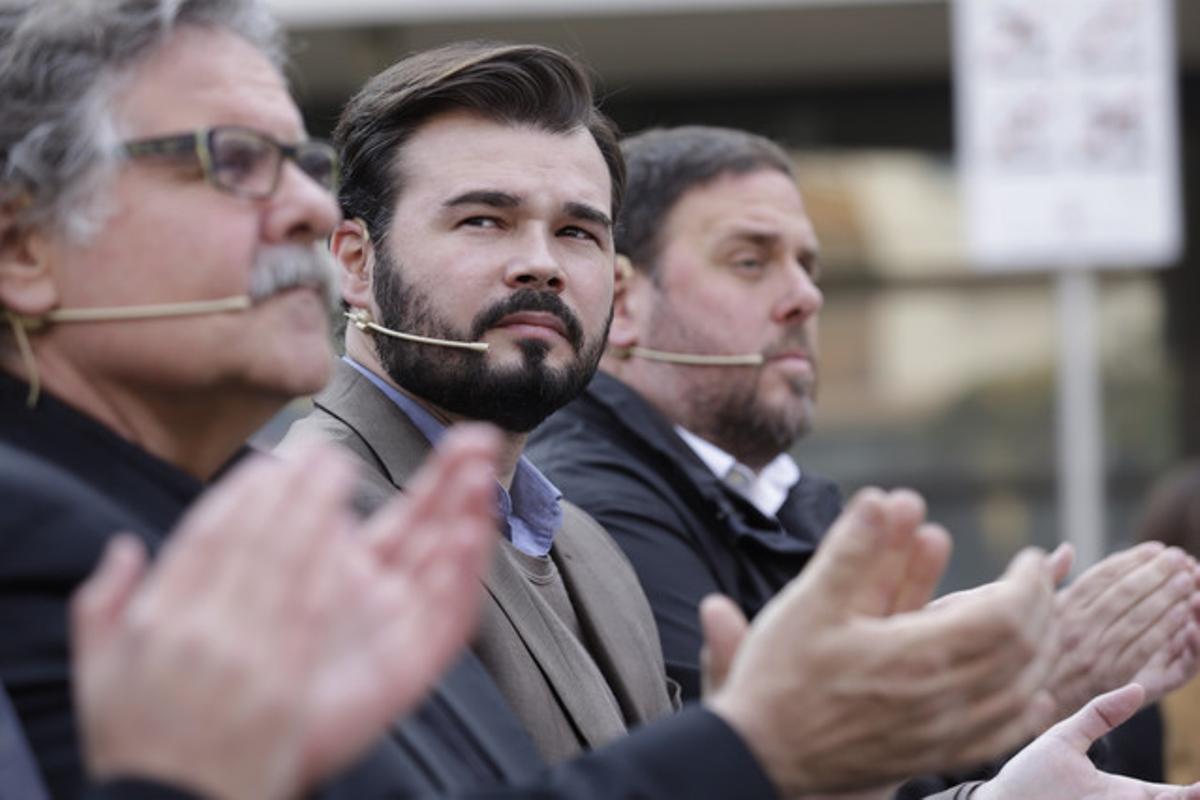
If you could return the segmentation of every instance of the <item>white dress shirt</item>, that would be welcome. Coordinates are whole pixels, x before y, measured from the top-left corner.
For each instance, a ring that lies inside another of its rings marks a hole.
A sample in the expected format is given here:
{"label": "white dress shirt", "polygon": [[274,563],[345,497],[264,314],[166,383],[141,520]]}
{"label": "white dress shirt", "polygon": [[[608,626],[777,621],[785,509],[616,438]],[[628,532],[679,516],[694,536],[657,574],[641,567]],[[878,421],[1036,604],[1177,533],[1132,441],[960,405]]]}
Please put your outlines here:
{"label": "white dress shirt", "polygon": [[675,430],[715,475],[744,497],[766,516],[774,518],[785,501],[788,493],[801,477],[801,471],[793,458],[787,453],[780,454],[757,473],[717,446],[676,424]]}

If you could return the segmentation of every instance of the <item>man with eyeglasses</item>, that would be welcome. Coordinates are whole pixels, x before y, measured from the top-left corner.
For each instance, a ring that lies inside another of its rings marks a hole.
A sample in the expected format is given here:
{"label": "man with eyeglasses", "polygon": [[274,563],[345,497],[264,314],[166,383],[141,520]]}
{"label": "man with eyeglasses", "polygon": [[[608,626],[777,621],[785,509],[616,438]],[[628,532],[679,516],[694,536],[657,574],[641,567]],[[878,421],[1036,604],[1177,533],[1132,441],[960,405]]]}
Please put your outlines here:
{"label": "man with eyeglasses", "polygon": [[[339,219],[332,195],[337,166],[329,145],[309,140],[279,70],[280,34],[261,4],[239,0],[183,0],[175,2],[40,0],[0,8],[0,432],[0,682],[16,713],[0,705],[0,774],[39,784],[18,741],[22,728],[52,798],[79,798],[84,783],[81,736],[94,779],[160,779],[213,798],[292,796],[350,762],[420,696],[466,639],[490,526],[489,465],[496,447],[482,430],[459,441],[427,481],[423,498],[358,523],[349,510],[354,468],[327,451],[312,451],[297,464],[240,463],[245,438],[293,397],[320,388],[329,373],[328,319],[331,273],[323,240]],[[184,796],[125,781],[96,788],[105,797]],[[100,563],[75,605],[74,676],[68,656],[68,599]],[[207,485],[229,469],[232,476],[185,516]],[[145,577],[145,555],[162,550],[163,560]]]}

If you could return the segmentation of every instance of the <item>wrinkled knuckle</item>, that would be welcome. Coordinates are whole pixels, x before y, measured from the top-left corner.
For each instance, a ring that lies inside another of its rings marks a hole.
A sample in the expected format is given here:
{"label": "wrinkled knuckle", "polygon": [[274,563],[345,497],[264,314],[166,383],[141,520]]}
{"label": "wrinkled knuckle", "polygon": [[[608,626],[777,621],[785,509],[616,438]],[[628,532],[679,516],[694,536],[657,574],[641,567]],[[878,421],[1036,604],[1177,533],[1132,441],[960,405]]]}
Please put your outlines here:
{"label": "wrinkled knuckle", "polygon": [[1064,625],[1059,628],[1057,633],[1059,649],[1063,657],[1074,659],[1078,657],[1079,653],[1083,648],[1088,639],[1086,629],[1076,625]]}

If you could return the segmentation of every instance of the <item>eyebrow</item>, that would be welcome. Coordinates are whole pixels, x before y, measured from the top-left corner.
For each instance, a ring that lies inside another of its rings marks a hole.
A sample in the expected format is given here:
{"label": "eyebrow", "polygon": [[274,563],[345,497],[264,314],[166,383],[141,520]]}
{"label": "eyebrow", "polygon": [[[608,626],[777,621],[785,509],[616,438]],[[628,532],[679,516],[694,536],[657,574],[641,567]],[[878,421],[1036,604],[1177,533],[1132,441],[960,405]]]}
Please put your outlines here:
{"label": "eyebrow", "polygon": [[[499,208],[515,208],[521,205],[523,199],[510,193],[496,190],[470,190],[443,202],[443,208],[451,208],[464,205],[481,205]],[[593,206],[579,202],[566,202],[562,208],[570,217],[599,225],[610,230],[613,225],[611,218]]]}
{"label": "eyebrow", "polygon": [[[746,229],[735,229],[720,238],[725,241],[744,241],[761,248],[769,249],[779,247],[782,237],[776,234]],[[797,253],[801,262],[811,271],[815,273],[819,268],[819,250],[811,247],[804,247]]]}
{"label": "eyebrow", "polygon": [[513,208],[519,206],[521,202],[519,197],[506,192],[491,190],[473,190],[465,192],[446,201],[442,207],[449,208],[464,205],[482,205],[500,208]]}
{"label": "eyebrow", "polygon": [[587,204],[575,202],[568,202],[564,206],[567,213],[571,216],[578,219],[591,222],[607,229],[611,229],[613,224],[611,218],[599,210]]}

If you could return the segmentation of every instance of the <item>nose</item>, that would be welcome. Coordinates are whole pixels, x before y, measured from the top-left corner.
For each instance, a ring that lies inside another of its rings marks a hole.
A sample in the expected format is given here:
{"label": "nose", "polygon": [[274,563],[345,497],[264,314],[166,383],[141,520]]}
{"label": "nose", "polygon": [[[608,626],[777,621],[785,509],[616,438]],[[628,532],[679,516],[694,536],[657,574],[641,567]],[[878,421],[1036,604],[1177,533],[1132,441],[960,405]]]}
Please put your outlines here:
{"label": "nose", "polygon": [[505,284],[514,289],[526,288],[561,293],[565,287],[565,276],[559,261],[554,254],[552,244],[552,236],[548,231],[531,230],[516,240],[518,245],[517,250],[508,261],[505,273]]}
{"label": "nose", "polygon": [[797,324],[805,322],[820,311],[824,303],[823,293],[808,270],[798,264],[795,269],[790,271],[787,288],[782,292],[773,310],[773,318],[778,322],[784,324]]}
{"label": "nose", "polygon": [[334,196],[329,190],[309,177],[294,164],[289,162],[284,165],[277,191],[268,199],[269,207],[264,236],[272,243],[308,244],[327,238],[342,218]]}

